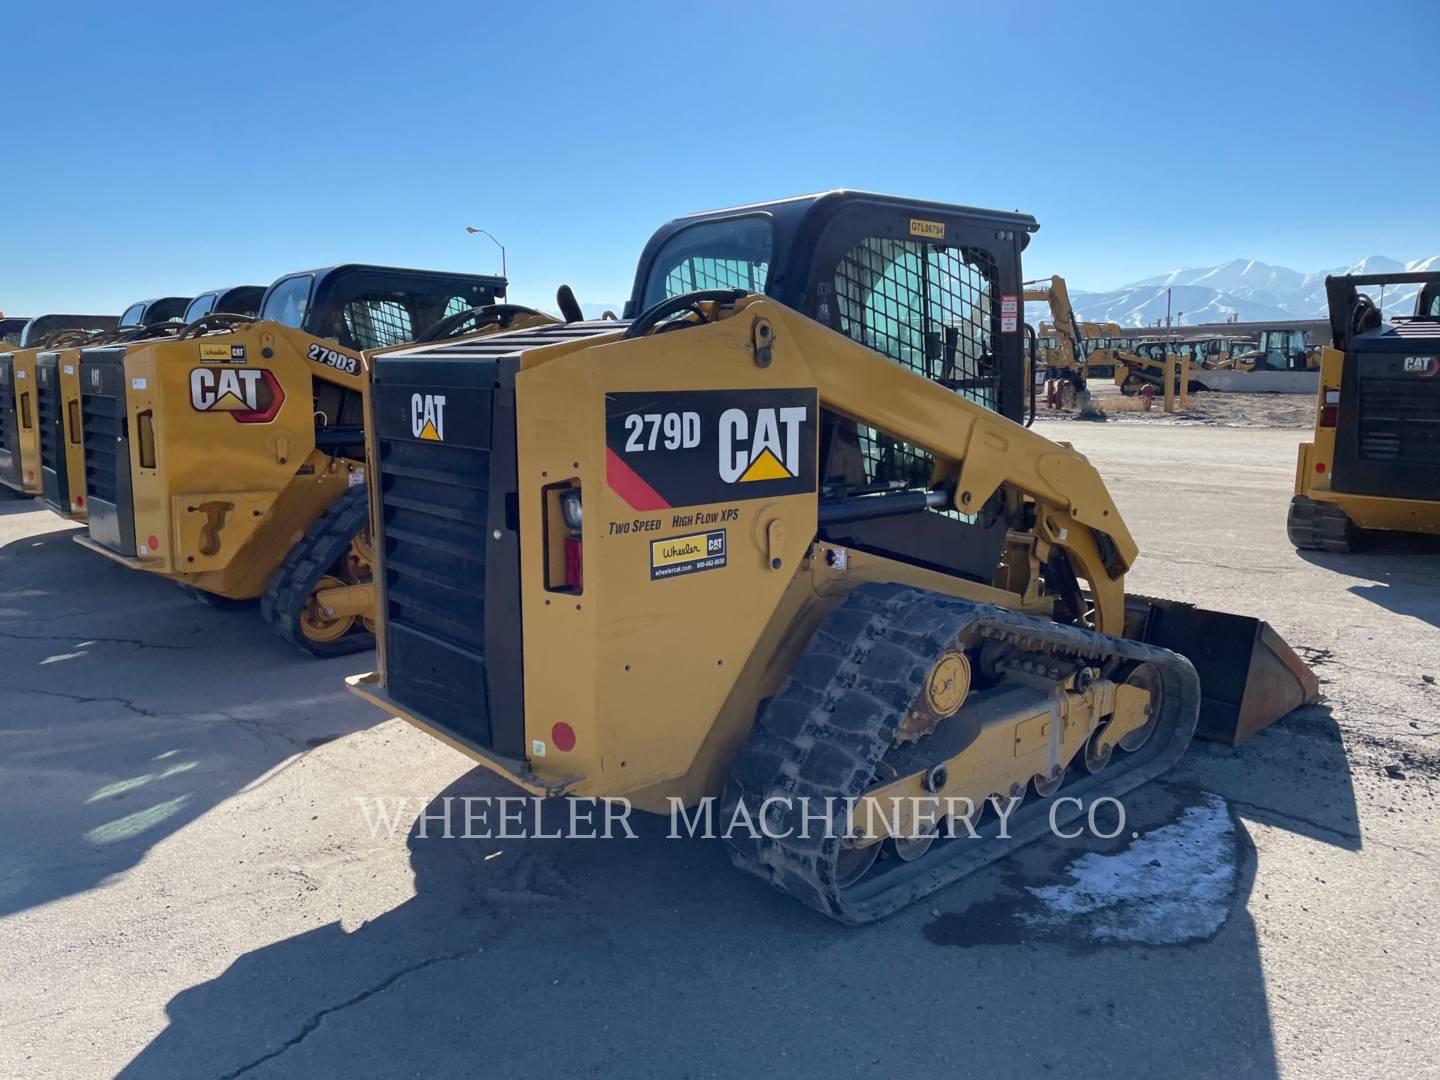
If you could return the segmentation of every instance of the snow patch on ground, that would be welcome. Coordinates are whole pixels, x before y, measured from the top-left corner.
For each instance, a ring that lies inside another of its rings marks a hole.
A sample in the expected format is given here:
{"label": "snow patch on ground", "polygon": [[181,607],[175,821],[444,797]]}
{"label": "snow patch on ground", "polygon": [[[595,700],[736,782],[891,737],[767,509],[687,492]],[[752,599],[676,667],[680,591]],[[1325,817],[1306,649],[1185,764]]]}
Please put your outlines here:
{"label": "snow patch on ground", "polygon": [[1088,853],[1074,860],[1066,870],[1073,883],[1027,888],[1043,907],[1021,916],[1033,928],[1058,928],[1061,924],[1101,942],[1164,945],[1206,939],[1218,931],[1228,915],[1237,875],[1235,828],[1223,798],[1204,792],[1201,803],[1185,810],[1177,820],[1139,837],[1125,851],[1112,855]]}

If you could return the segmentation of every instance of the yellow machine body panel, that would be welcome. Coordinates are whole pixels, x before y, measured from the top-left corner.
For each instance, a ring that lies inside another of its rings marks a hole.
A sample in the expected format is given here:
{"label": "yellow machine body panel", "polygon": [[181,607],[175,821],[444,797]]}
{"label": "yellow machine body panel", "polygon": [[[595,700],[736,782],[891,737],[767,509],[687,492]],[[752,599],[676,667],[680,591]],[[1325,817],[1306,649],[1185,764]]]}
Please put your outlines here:
{"label": "yellow machine body panel", "polygon": [[138,342],[126,347],[123,364],[136,555],[119,554],[92,541],[86,545],[122,562],[231,599],[256,598],[304,529],[339,495],[364,479],[363,463],[317,450],[312,379],[336,382],[363,395],[366,384],[362,357],[303,331],[274,322],[247,324],[229,333]]}
{"label": "yellow machine body panel", "polygon": [[[450,742],[533,791],[631,797],[641,807],[663,808],[671,795],[688,801],[715,794],[762,697],[775,688],[821,618],[854,586],[865,581],[900,581],[954,596],[1047,615],[1052,601],[1040,596],[1033,566],[1015,566],[1011,588],[979,583],[859,552],[843,552],[832,562],[814,542],[817,526],[816,458],[820,407],[905,436],[935,454],[937,474],[955,480],[953,511],[974,514],[1005,483],[1036,500],[1038,545],[1064,547],[1092,590],[1096,628],[1117,635],[1124,629],[1123,575],[1137,548],[1095,469],[1078,452],[1037,435],[771,300],[754,297],[717,324],[629,340],[616,335],[525,352],[515,382],[518,475],[522,491],[581,489],[585,513],[583,590],[557,585],[559,520],[550,497],[521,500],[520,534],[543,539],[522,545],[520,585],[528,765]],[[607,420],[639,403],[633,440],[684,440],[684,420],[667,421],[668,404],[685,399],[697,410],[734,410],[732,456],[696,495],[670,507],[646,508],[652,494],[617,466],[607,440]],[[789,478],[799,490],[761,498],[748,496],[747,484]],[[573,747],[556,748],[553,727],[563,719],[573,734]],[[765,365],[756,362],[759,335],[771,343]],[[695,721],[660,722],[670,708]]]}
{"label": "yellow machine body panel", "polygon": [[0,482],[15,491],[28,495],[39,495],[42,489],[39,459],[40,455],[36,363],[40,350],[36,348],[14,350],[8,354],[9,377],[13,404],[13,444],[5,448],[11,456],[8,468],[0,470]]}

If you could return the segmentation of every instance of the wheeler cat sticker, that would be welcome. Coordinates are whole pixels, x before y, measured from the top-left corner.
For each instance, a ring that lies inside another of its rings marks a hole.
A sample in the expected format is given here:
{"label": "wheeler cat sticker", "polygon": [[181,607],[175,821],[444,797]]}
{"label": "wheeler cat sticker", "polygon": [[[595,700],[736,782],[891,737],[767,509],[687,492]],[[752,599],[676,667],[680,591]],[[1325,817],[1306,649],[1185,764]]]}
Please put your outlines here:
{"label": "wheeler cat sticker", "polygon": [[234,363],[243,364],[247,362],[247,353],[245,344],[201,343],[199,347],[199,357],[202,363]]}
{"label": "wheeler cat sticker", "polygon": [[269,370],[207,367],[192,368],[190,379],[191,403],[195,411],[229,413],[238,423],[264,423],[274,419],[284,401],[284,393],[277,380]]}
{"label": "wheeler cat sticker", "polygon": [[713,531],[652,541],[650,545],[651,559],[650,576],[652,580],[684,575],[700,571],[720,568],[726,565],[726,531],[722,529]]}
{"label": "wheeler cat sticker", "polygon": [[606,401],[607,484],[635,510],[644,511],[816,492],[817,431],[819,420],[818,398],[815,389],[771,389],[607,394]]}

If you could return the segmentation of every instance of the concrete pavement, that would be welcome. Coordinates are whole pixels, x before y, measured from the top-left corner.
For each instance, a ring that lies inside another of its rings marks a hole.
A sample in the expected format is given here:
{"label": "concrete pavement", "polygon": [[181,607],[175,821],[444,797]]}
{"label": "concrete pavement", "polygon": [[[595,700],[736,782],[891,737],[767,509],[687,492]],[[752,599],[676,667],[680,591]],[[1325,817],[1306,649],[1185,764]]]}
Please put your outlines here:
{"label": "concrete pavement", "polygon": [[[1051,422],[1042,431],[1080,446],[1105,475],[1144,553],[1130,580],[1133,590],[1266,617],[1317,666],[1327,701],[1291,717],[1241,750],[1199,743],[1169,776],[1127,800],[1131,836],[1036,845],[874,927],[846,931],[733,871],[719,842],[663,840],[663,822],[642,822],[638,840],[513,842],[420,838],[411,825],[425,801],[506,790],[458,754],[344,693],[340,680],[370,658],[312,661],[273,639],[254,612],[217,612],[71,544],[68,527],[37,505],[0,498],[0,1076],[24,1077],[827,1076],[916,1074],[1335,1077],[1432,1070],[1439,1057],[1436,887],[1440,720],[1440,554],[1414,544],[1351,557],[1299,557],[1285,542],[1283,523],[1298,431]],[[1116,899],[1087,884],[1150,841],[1154,892]],[[370,833],[356,797],[411,797],[395,837]],[[1180,913],[1151,936],[1136,916],[1161,904]],[[1209,891],[1188,895],[1174,885],[1203,878]]]}

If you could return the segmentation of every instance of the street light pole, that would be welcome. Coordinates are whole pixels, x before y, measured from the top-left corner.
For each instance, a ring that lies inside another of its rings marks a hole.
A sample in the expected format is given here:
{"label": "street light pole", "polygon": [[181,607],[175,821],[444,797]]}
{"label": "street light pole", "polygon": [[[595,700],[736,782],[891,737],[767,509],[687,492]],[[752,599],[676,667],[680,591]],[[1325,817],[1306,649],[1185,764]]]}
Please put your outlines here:
{"label": "street light pole", "polygon": [[487,230],[482,229],[471,226],[466,226],[466,233],[473,235],[478,233],[487,237],[499,248],[502,261],[502,277],[505,277],[508,283],[508,274],[506,260],[506,250],[504,245]]}

